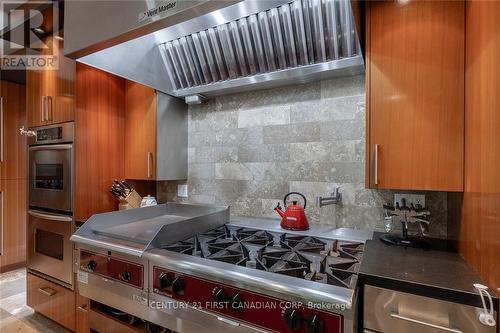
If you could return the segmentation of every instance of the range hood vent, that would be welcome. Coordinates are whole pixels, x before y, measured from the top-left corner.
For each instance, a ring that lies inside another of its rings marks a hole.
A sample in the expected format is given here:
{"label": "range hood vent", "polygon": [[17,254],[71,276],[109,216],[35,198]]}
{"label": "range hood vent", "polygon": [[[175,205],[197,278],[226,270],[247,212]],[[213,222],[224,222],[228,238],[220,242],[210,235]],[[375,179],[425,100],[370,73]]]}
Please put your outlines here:
{"label": "range hood vent", "polygon": [[[349,0],[297,0],[290,3],[264,11],[166,42],[160,45],[165,57],[172,85],[177,95],[182,96],[204,93],[223,88],[221,84],[244,85],[242,78],[255,82],[252,77],[261,74],[269,74],[280,72],[280,76],[293,69],[305,69],[309,66],[348,59],[355,61],[339,63],[340,67],[348,67],[355,63],[362,62],[360,49]],[[294,74],[290,72],[286,76],[287,80],[293,78]],[[297,71],[298,78],[305,71]],[[274,79],[268,75],[263,80]],[[308,68],[310,72],[315,68]]]}
{"label": "range hood vent", "polygon": [[65,6],[66,25],[65,30],[65,51],[67,55],[89,65],[146,85],[175,97],[193,97],[186,100],[191,103],[199,102],[204,98],[223,94],[295,84],[341,76],[356,75],[364,72],[364,64],[355,27],[350,0],[185,0],[176,2],[175,6],[158,16],[138,20],[138,16],[164,4],[165,0],[132,0],[122,7],[122,2],[111,0],[99,1],[68,1]]}

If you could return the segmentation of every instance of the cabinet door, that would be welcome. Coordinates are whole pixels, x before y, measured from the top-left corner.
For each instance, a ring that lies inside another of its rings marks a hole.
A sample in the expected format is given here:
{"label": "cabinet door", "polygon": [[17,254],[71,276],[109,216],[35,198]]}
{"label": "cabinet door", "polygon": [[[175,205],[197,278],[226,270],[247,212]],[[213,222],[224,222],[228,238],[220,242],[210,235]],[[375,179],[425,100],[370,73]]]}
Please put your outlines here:
{"label": "cabinet door", "polygon": [[367,140],[368,163],[366,184],[373,188],[458,191],[463,191],[464,120],[464,2],[454,1],[410,1],[403,4],[395,1],[372,1],[368,3],[367,18],[367,126],[369,133]]}
{"label": "cabinet door", "polygon": [[48,37],[44,41],[49,47],[42,52],[42,55],[53,55],[58,57],[58,69],[32,70],[26,71],[27,95],[28,126],[30,127],[46,125],[74,120],[74,107],[75,109],[74,94],[75,61],[71,59],[64,57],[62,41]]}
{"label": "cabinet door", "polygon": [[49,95],[51,99],[50,119],[50,123],[60,123],[74,120],[75,100],[75,86],[76,64],[74,60],[64,57],[63,48],[63,42],[59,40],[53,40],[53,45],[54,55],[58,56],[59,62],[59,70],[51,72],[51,91]]}
{"label": "cabinet door", "polygon": [[116,199],[109,191],[114,179],[123,179],[124,156],[124,79],[118,77],[83,64],[77,64],[76,89],[76,117],[75,124],[76,128],[75,145],[75,199],[74,218],[78,221],[85,221],[94,214],[116,210],[118,203]]}
{"label": "cabinet door", "polygon": [[75,329],[75,296],[74,292],[61,286],[29,273],[27,275],[27,305],[31,307],[38,312],[72,331]]}
{"label": "cabinet door", "polygon": [[76,293],[76,326],[75,333],[90,333],[89,318],[90,300],[87,298]]}
{"label": "cabinet door", "polygon": [[125,112],[125,178],[141,180],[156,179],[156,140],[157,136],[156,129],[157,114],[156,94],[155,90],[137,83],[127,81],[126,85]]}
{"label": "cabinet door", "polygon": [[26,70],[26,100],[27,122],[28,127],[33,127],[40,126],[44,125],[44,119],[42,113],[42,98],[43,92],[42,90],[44,86],[43,82],[44,78],[44,71],[40,70]]}
{"label": "cabinet door", "polygon": [[6,270],[10,266],[24,263],[26,260],[26,180],[0,180],[0,271]]}
{"label": "cabinet door", "polygon": [[21,179],[26,178],[26,137],[19,134],[19,128],[26,125],[25,98],[25,87],[17,84],[0,81],[0,179]]}

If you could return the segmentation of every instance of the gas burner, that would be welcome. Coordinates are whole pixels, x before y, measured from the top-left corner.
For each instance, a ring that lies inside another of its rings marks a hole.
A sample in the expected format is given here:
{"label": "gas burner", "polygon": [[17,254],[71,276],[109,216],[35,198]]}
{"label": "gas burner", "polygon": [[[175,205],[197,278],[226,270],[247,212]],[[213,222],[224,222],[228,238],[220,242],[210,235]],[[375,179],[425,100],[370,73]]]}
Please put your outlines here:
{"label": "gas burner", "polygon": [[322,239],[314,237],[283,233],[283,234],[248,228],[230,228],[225,226],[200,234],[185,241],[178,242],[164,249],[168,250],[269,272],[291,276],[316,282],[350,288],[354,288],[364,248],[364,243]]}

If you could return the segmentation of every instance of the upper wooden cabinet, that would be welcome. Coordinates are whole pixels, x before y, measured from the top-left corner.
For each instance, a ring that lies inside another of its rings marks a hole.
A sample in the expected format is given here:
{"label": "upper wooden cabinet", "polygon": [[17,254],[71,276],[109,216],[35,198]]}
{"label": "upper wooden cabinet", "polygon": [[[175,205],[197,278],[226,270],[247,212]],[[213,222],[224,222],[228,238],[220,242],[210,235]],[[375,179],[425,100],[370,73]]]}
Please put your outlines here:
{"label": "upper wooden cabinet", "polygon": [[26,70],[27,96],[26,103],[28,118],[28,127],[40,126],[70,121],[74,120],[74,112],[75,104],[74,99],[75,61],[71,59],[64,57],[62,41],[57,39],[49,38],[44,40],[46,44],[50,46],[47,50],[51,50],[54,55],[58,57],[58,70]]}
{"label": "upper wooden cabinet", "polygon": [[26,179],[26,137],[19,134],[19,128],[26,125],[25,94],[25,86],[4,81],[0,81],[0,179]]}
{"label": "upper wooden cabinet", "polygon": [[112,211],[118,209],[118,201],[108,192],[115,179],[123,179],[124,161],[124,102],[125,80],[121,78],[83,64],[77,64],[76,89],[75,150],[75,201],[74,218],[78,221],[84,221],[94,214]]}
{"label": "upper wooden cabinet", "polygon": [[464,1],[411,1],[404,3],[396,1],[368,1],[366,7],[367,123],[367,186],[371,188],[458,191],[463,191],[464,156]]}
{"label": "upper wooden cabinet", "polygon": [[175,180],[187,178],[187,105],[181,100],[156,91],[153,89],[134,82],[127,81],[125,95],[125,178],[137,180]]}

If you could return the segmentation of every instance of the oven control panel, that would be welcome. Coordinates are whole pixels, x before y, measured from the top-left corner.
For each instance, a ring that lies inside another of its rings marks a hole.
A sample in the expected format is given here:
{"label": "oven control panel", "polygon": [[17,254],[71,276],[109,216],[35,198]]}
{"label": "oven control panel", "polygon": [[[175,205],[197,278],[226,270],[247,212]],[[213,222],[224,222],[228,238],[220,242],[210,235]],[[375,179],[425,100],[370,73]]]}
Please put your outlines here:
{"label": "oven control panel", "polygon": [[143,277],[144,269],[143,265],[105,255],[94,253],[89,251],[81,250],[80,253],[80,269],[84,271],[102,276],[126,284],[142,289],[143,289],[144,285]]}
{"label": "oven control panel", "polygon": [[338,333],[343,332],[343,319],[341,315],[311,308],[304,304],[291,302],[254,293],[247,290],[238,289],[207,280],[171,271],[155,266],[153,270],[153,292],[180,301],[186,302],[195,307],[200,307],[207,310],[245,322],[251,325],[278,332],[317,333]]}

